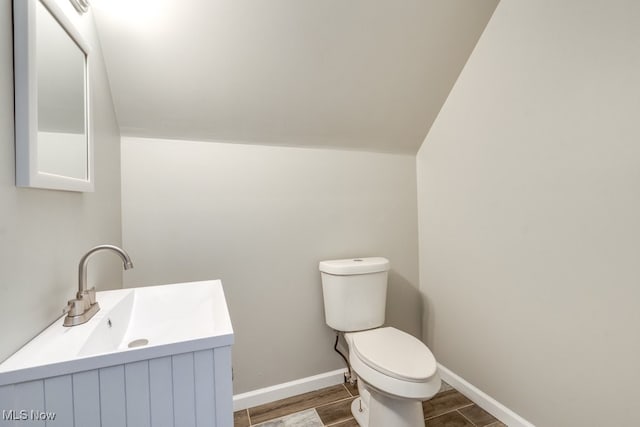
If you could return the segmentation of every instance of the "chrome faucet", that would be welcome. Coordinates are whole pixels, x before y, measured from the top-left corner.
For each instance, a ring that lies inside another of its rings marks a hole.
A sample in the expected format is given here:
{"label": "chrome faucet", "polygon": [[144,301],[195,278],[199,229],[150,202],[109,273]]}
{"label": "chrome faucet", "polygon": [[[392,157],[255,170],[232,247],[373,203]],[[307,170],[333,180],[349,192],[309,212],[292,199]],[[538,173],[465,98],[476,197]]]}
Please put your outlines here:
{"label": "chrome faucet", "polygon": [[128,254],[122,249],[116,246],[110,245],[99,245],[89,250],[81,259],[79,265],[79,289],[75,299],[69,300],[67,305],[62,312],[67,314],[64,320],[63,326],[75,326],[85,323],[95,315],[100,309],[95,296],[95,287],[87,290],[87,265],[89,257],[96,252],[102,250],[111,250],[115,252],[122,258],[125,270],[133,268],[133,264]]}

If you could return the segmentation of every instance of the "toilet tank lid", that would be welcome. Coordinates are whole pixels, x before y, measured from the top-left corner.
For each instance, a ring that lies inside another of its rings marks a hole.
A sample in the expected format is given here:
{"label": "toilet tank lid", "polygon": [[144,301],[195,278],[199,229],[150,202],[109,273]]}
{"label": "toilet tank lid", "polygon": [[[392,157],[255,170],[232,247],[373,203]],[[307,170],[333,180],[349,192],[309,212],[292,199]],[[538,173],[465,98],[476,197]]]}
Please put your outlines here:
{"label": "toilet tank lid", "polygon": [[356,258],[333,260],[321,261],[319,264],[319,270],[322,272],[335,275],[346,275],[367,274],[371,273],[384,272],[389,270],[390,263],[386,258],[380,257],[368,257],[364,258]]}

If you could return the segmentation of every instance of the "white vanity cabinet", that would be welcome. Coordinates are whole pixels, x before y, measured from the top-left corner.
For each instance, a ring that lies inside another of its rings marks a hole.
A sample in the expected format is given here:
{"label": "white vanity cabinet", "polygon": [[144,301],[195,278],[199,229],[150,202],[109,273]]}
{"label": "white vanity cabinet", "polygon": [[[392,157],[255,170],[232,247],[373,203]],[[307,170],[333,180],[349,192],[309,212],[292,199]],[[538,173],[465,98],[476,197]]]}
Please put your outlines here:
{"label": "white vanity cabinet", "polygon": [[234,337],[221,280],[204,281],[104,291],[95,294],[101,308],[86,324],[64,327],[62,317],[55,322],[0,365],[0,427],[48,426],[57,427],[232,427],[233,423],[231,348]]}
{"label": "white vanity cabinet", "polygon": [[232,387],[231,381],[231,346],[216,348],[138,361],[20,383],[0,386],[1,427],[44,426],[43,417],[51,417],[46,422],[46,427],[123,427],[127,426],[148,427],[170,426],[175,427],[200,427],[204,426],[229,427],[233,425]]}

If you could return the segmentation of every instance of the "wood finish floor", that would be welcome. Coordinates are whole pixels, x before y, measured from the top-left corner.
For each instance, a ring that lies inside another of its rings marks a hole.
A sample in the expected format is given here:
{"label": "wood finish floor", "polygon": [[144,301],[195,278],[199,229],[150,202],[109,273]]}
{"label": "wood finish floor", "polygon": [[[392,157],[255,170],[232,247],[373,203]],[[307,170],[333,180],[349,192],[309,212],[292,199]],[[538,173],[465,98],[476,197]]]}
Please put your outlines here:
{"label": "wood finish floor", "polygon": [[[234,427],[248,427],[253,426],[270,427],[274,426],[283,427],[310,427],[321,426],[344,427],[359,427],[351,413],[350,408],[351,403],[358,395],[357,388],[347,384],[326,388],[240,411],[234,412]],[[443,386],[438,394],[428,401],[423,402],[426,427],[506,427],[505,425],[447,384],[443,382]]]}

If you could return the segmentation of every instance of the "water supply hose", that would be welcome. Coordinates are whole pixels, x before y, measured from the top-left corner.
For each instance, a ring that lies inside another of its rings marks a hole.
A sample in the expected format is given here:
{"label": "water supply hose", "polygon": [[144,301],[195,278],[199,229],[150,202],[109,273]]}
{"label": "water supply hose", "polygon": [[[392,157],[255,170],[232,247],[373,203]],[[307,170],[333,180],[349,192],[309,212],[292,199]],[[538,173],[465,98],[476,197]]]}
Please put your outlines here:
{"label": "water supply hose", "polygon": [[348,371],[345,375],[345,382],[349,382],[354,385],[355,379],[351,372],[351,367],[349,362],[347,358],[338,348],[338,344],[340,335],[340,331],[336,331],[336,339],[334,345],[334,350],[342,357],[345,362],[346,366],[347,364]]}

